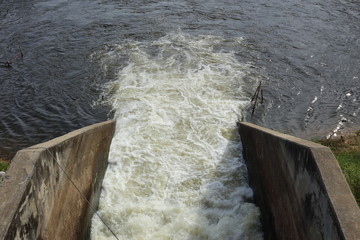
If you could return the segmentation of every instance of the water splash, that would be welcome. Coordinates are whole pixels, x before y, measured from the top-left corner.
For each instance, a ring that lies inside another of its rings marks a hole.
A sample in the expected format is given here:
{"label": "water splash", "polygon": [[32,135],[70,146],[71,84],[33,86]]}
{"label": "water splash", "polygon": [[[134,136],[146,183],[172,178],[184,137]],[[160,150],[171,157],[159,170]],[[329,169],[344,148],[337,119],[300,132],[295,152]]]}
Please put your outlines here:
{"label": "water splash", "polygon": [[[109,164],[103,184],[103,189],[100,200],[99,213],[112,227],[120,239],[262,239],[258,208],[250,202],[253,193],[246,183],[246,170],[241,153],[241,147],[235,125],[249,101],[249,97],[243,92],[244,80],[249,70],[249,66],[238,61],[232,52],[215,51],[227,40],[214,36],[192,36],[177,32],[169,34],[157,41],[148,43],[134,42],[112,46],[104,51],[93,55],[102,60],[104,72],[119,65],[113,81],[106,86],[106,94],[115,111],[117,127],[110,151]],[[112,239],[111,234],[95,216],[92,223],[92,239]],[[257,80],[253,79],[253,85],[257,85]],[[234,44],[242,39],[234,39]],[[121,63],[125,58],[127,63]]]}

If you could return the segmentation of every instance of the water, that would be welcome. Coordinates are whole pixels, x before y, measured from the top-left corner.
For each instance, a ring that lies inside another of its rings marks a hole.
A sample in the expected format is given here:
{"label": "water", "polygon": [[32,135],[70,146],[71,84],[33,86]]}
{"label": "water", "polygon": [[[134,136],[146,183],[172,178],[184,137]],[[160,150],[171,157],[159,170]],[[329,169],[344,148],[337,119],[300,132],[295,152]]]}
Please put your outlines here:
{"label": "water", "polygon": [[[126,41],[155,41],[170,32],[178,29],[195,36],[203,34],[223,37],[227,39],[241,37],[245,40],[240,44],[225,44],[221,46],[227,51],[233,51],[238,60],[245,63],[251,62],[264,83],[265,105],[258,107],[254,117],[248,116],[247,120],[284,132],[300,136],[325,135],[338,127],[354,127],[359,125],[359,34],[359,6],[356,1],[347,0],[322,2],[315,0],[299,2],[291,0],[281,1],[161,1],[69,1],[63,0],[43,1],[35,0],[25,1],[0,1],[0,61],[5,61],[15,56],[21,47],[25,57],[13,63],[11,68],[0,67],[1,104],[0,109],[0,142],[2,150],[14,151],[47,140],[83,126],[109,118],[109,108],[93,104],[101,93],[101,85],[112,80],[111,69],[105,75],[96,61],[92,63],[89,55],[108,46]],[[119,65],[126,65],[125,55]]]}
{"label": "water", "polygon": [[[227,174],[244,171],[242,156],[232,149],[238,148],[238,137],[235,133],[235,121],[240,118],[277,130],[302,137],[327,136],[332,132],[359,126],[360,28],[359,20],[360,6],[356,1],[346,0],[325,2],[316,0],[300,1],[289,0],[229,1],[184,1],[118,1],[102,0],[0,1],[0,61],[11,59],[22,49],[24,58],[13,63],[11,68],[0,67],[0,155],[5,150],[11,152],[47,140],[83,126],[115,117],[118,122],[117,134],[112,147],[109,172],[125,169],[118,177],[133,177],[134,192],[144,184],[136,180],[152,171],[160,174],[148,176],[147,185],[152,186],[144,191],[154,209],[161,205],[166,209],[189,217],[188,222],[194,223],[191,233],[207,235],[215,223],[213,215],[202,219],[208,214],[203,207],[213,195],[228,187]],[[241,175],[218,202],[231,202],[236,193],[246,200],[227,205],[226,213],[236,218],[240,216],[249,221],[242,235],[256,230],[257,209],[248,202],[251,196],[244,180],[245,175]],[[253,117],[247,108],[249,99],[259,81],[263,82],[265,102],[257,107]],[[102,208],[102,212],[119,233],[121,223],[130,224],[133,218],[117,219]],[[162,222],[166,227],[168,219],[158,220],[150,220],[149,234],[156,234]],[[116,189],[123,187],[109,175],[104,183]],[[182,203],[182,182],[189,187],[186,194],[195,196]],[[99,224],[94,234],[109,234]],[[139,215],[145,211],[157,216],[162,216],[147,209],[139,209]],[[105,186],[103,198],[111,198]],[[220,223],[227,215],[220,215],[215,217]],[[225,230],[232,237],[231,224],[224,224],[231,229]],[[183,159],[184,165],[178,166],[176,159]],[[190,206],[188,212],[181,212],[185,205]],[[155,196],[164,198],[159,205]],[[168,225],[163,234],[173,229]],[[170,214],[171,223],[177,218]],[[228,172],[221,171],[225,165]]]}
{"label": "water", "polygon": [[[115,65],[126,55],[128,59],[128,65],[119,68],[114,81],[107,84],[108,100],[116,111],[117,129],[112,143],[108,169],[104,180],[99,213],[106,221],[110,222],[117,236],[121,239],[262,239],[258,208],[250,202],[253,193],[246,183],[246,169],[241,154],[241,145],[236,132],[236,121],[241,117],[241,113],[250,102],[243,90],[243,86],[256,86],[257,78],[249,78],[252,66],[240,62],[236,59],[234,53],[214,50],[224,44],[238,45],[242,42],[242,38],[228,39],[210,35],[194,37],[179,31],[167,35],[153,42],[132,42],[114,46],[93,55],[101,59],[103,70]],[[92,239],[105,239],[113,237],[97,216],[93,218]]]}

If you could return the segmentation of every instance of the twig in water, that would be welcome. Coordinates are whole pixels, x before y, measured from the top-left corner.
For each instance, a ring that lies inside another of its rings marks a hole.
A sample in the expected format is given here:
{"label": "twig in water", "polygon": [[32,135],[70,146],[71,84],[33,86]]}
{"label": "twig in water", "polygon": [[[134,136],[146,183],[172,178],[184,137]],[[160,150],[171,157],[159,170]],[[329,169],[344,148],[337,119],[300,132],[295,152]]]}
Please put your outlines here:
{"label": "twig in water", "polygon": [[23,54],[22,50],[20,49],[19,48],[19,53],[17,55],[10,59],[4,62],[3,63],[5,67],[11,67],[11,65],[14,61],[18,59],[22,59],[24,55]]}
{"label": "twig in water", "polygon": [[261,80],[259,84],[259,85],[256,89],[254,94],[251,100],[251,102],[253,102],[255,98],[258,93],[259,90],[261,86]]}
{"label": "twig in water", "polygon": [[256,90],[251,100],[252,103],[255,99],[255,103],[254,103],[252,111],[252,115],[253,115],[256,107],[258,97],[260,92],[261,92],[261,103],[263,103],[263,91],[261,89],[262,82],[260,81],[259,85]]}

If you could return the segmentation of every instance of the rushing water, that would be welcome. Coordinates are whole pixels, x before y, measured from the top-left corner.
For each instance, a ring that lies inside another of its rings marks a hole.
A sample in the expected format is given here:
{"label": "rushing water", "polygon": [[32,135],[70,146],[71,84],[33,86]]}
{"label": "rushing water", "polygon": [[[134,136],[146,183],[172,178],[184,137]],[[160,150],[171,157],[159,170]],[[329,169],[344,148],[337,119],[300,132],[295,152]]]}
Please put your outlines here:
{"label": "rushing water", "polygon": [[[257,208],[250,203],[251,192],[246,185],[242,156],[234,149],[240,148],[234,122],[241,118],[281,131],[304,137],[325,136],[344,127],[360,126],[360,79],[360,6],[357,1],[345,0],[320,1],[316,0],[261,0],[255,1],[207,0],[149,1],[139,0],[125,1],[97,0],[60,0],[44,1],[0,0],[0,62],[8,61],[22,51],[25,56],[12,62],[11,67],[0,66],[0,155],[3,150],[12,151],[47,140],[83,126],[114,117],[117,121],[117,131],[111,148],[110,165],[106,177],[99,211],[120,236],[160,238],[176,232],[172,237],[192,239],[195,234],[199,238],[216,238],[218,234],[228,234],[226,238],[259,238]],[[256,108],[254,116],[247,109],[250,98],[260,80],[263,84],[265,101]],[[110,233],[94,218],[93,239]]]}
{"label": "rushing water", "polygon": [[[233,52],[215,51],[223,44],[237,45],[242,43],[242,38],[228,39],[209,35],[196,37],[180,32],[171,33],[153,42],[131,42],[120,45],[114,45],[103,51],[94,55],[101,58],[104,71],[110,66],[116,65],[126,55],[128,59],[128,65],[119,68],[114,80],[107,85],[109,100],[116,112],[117,130],[111,147],[110,162],[104,181],[99,213],[109,222],[120,239],[261,239],[259,212],[255,205],[244,200],[251,200],[252,193],[246,182],[246,171],[240,151],[240,143],[236,133],[236,122],[249,102],[249,98],[244,94],[243,86],[255,86],[257,79],[245,78],[251,71],[250,65],[239,62]],[[92,239],[101,239],[112,236],[97,216],[93,219]]]}

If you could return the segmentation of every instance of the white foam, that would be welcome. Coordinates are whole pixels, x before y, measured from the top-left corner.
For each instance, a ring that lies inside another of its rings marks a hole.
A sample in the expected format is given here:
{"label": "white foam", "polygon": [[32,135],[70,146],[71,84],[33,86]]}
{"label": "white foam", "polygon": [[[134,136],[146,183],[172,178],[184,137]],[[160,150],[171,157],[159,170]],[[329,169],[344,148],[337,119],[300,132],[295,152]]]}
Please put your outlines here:
{"label": "white foam", "polygon": [[[252,198],[252,192],[246,182],[246,168],[239,150],[241,146],[235,128],[236,122],[249,102],[248,97],[242,92],[243,78],[247,73],[248,66],[237,61],[233,53],[214,51],[214,47],[226,40],[213,36],[190,36],[180,32],[170,34],[152,43],[131,43],[113,46],[111,50],[96,54],[103,58],[103,69],[110,69],[109,64],[116,64],[117,56],[126,54],[129,59],[127,66],[119,69],[115,80],[108,84],[106,93],[114,109],[117,127],[110,151],[109,164],[103,184],[99,209],[99,213],[108,223],[120,239],[263,239],[260,231],[259,210],[255,205],[246,201]],[[113,239],[110,233],[98,218],[94,217],[92,223],[92,239]]]}

